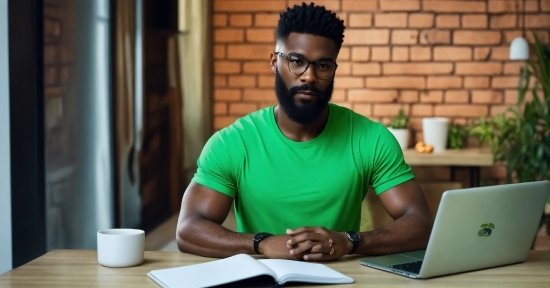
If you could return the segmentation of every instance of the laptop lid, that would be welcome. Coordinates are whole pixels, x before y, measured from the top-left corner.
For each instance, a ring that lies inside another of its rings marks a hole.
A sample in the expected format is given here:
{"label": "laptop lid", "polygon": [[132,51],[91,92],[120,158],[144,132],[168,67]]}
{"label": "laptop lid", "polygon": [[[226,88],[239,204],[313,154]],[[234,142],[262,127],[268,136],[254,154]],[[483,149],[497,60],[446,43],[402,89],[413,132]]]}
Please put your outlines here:
{"label": "laptop lid", "polygon": [[[443,193],[420,271],[418,275],[408,275],[392,268],[384,269],[380,263],[390,266],[395,264],[386,263],[384,257],[394,257],[398,255],[389,255],[362,259],[361,264],[415,278],[426,278],[510,264],[524,261],[527,256],[537,232],[538,227],[550,189],[550,181],[530,182],[451,190]],[[409,253],[400,253],[401,258],[406,258]]]}

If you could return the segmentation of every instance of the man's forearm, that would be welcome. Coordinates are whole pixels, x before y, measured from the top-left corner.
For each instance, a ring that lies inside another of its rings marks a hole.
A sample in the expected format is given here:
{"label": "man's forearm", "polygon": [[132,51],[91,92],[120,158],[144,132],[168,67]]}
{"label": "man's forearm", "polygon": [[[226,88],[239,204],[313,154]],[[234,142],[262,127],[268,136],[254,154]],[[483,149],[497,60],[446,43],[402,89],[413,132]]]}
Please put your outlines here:
{"label": "man's forearm", "polygon": [[178,224],[177,231],[177,241],[178,249],[182,252],[190,253],[207,257],[213,257],[220,258],[227,257],[241,253],[250,254],[254,254],[253,244],[252,239],[253,235],[234,232],[214,222],[204,219],[188,220]]}
{"label": "man's forearm", "polygon": [[406,215],[394,221],[384,228],[360,233],[361,241],[356,253],[367,255],[379,255],[396,253],[406,251],[425,249],[427,245],[431,231],[432,224],[431,219],[426,219],[420,216],[412,215]]}

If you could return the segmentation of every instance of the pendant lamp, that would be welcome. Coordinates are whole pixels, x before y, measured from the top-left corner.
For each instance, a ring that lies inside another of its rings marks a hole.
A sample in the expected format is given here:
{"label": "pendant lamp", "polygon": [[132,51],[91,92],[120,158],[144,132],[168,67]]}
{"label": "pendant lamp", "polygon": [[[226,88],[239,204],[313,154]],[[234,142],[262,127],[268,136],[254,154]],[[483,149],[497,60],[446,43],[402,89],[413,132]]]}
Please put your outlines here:
{"label": "pendant lamp", "polygon": [[526,39],[524,38],[525,34],[525,0],[523,0],[522,10],[523,14],[522,21],[523,19],[522,28],[522,36],[519,36],[514,39],[513,40],[510,47],[510,55],[509,53],[510,60],[525,60],[529,59],[529,45]]}

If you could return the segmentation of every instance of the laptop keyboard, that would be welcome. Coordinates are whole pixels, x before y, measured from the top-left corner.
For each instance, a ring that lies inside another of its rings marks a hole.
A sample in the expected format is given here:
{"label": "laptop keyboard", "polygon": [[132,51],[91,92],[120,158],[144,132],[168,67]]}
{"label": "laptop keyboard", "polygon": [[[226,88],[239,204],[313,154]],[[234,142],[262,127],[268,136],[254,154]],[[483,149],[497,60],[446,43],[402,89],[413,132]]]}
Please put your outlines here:
{"label": "laptop keyboard", "polygon": [[406,263],[393,265],[389,266],[392,268],[399,269],[404,271],[411,272],[417,274],[419,273],[422,263],[422,260],[413,262]]}

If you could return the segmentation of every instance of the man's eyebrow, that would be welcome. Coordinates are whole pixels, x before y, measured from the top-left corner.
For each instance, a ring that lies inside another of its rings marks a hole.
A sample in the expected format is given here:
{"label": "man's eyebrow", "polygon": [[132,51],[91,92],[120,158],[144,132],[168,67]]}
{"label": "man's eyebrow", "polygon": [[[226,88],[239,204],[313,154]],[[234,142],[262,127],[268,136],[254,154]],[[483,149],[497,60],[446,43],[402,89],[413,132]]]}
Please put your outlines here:
{"label": "man's eyebrow", "polygon": [[[306,59],[309,61],[309,59],[308,59],[301,54],[299,53],[293,52],[291,52],[287,54],[289,57],[294,57]],[[322,61],[326,61],[335,62],[332,58],[328,57],[325,57],[318,59],[315,61],[312,62]]]}

